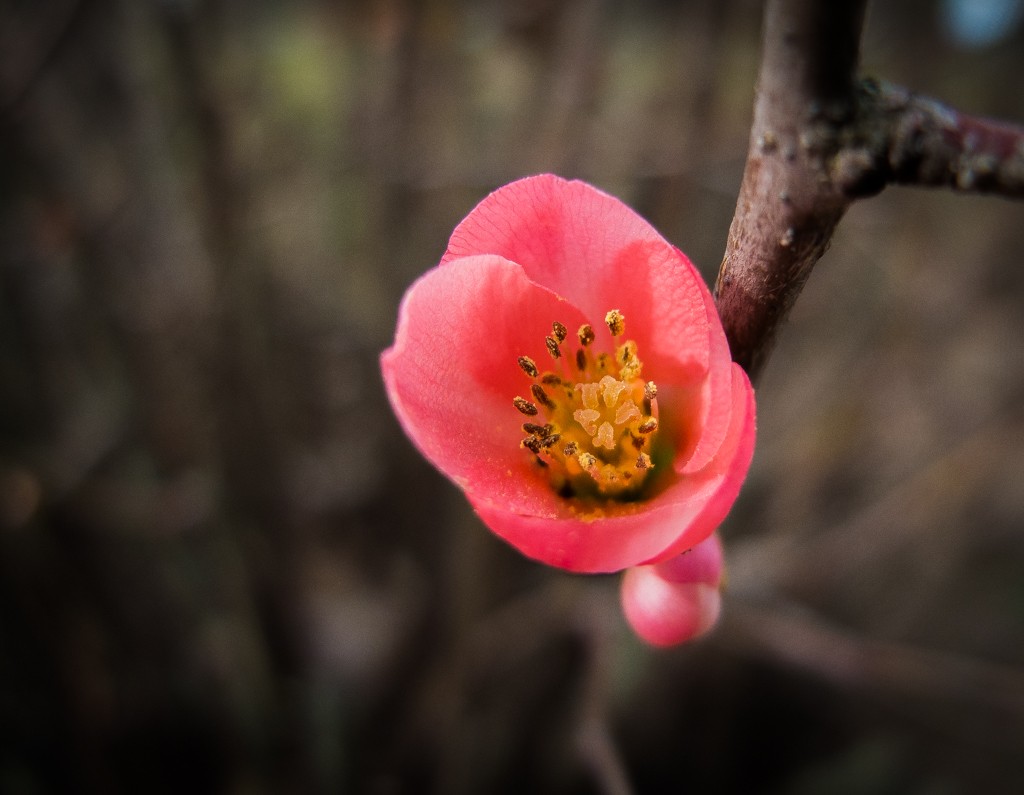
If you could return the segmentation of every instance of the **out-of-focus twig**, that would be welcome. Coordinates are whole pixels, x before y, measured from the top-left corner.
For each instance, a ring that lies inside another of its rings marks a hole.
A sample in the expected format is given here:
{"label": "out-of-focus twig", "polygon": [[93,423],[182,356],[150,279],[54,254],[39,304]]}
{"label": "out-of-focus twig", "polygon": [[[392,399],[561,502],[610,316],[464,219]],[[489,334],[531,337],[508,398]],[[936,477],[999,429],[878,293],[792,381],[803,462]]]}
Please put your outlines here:
{"label": "out-of-focus twig", "polygon": [[32,89],[46,68],[60,51],[61,45],[71,37],[87,3],[83,0],[66,0],[55,7],[48,7],[45,13],[39,15],[41,22],[33,25],[35,29],[29,30],[9,7],[0,19],[0,51],[3,55],[0,59],[0,115],[12,112]]}
{"label": "out-of-focus twig", "polygon": [[996,724],[1015,728],[1008,733],[987,732],[981,742],[1005,742],[1007,748],[1019,748],[1022,738],[1020,728],[1024,712],[1024,675],[1016,668],[953,653],[936,651],[902,643],[861,636],[834,625],[800,605],[779,601],[769,604],[744,598],[738,594],[731,594],[722,627],[717,634],[718,640],[726,644],[752,650],[811,672],[845,687],[862,688],[865,692],[888,693],[930,704],[958,708],[967,705],[986,714]]}

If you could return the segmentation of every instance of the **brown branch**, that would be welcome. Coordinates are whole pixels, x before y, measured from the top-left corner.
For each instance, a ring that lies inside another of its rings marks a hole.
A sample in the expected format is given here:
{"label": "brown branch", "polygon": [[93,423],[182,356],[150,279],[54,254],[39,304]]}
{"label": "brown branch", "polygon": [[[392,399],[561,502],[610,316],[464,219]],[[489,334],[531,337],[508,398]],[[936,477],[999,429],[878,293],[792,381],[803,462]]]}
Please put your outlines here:
{"label": "brown branch", "polygon": [[771,0],[766,4],[762,60],[747,162],[715,294],[734,358],[756,380],[781,326],[815,263],[825,252],[840,218],[855,199],[876,194],[890,183],[939,186],[961,191],[988,192],[1016,198],[1024,197],[1024,127],[975,118],[900,88],[857,78],[858,44],[864,16],[864,0],[821,3],[814,0]]}
{"label": "brown branch", "polygon": [[861,0],[822,3],[817,0],[772,0],[766,5],[762,57],[748,157],[725,254],[716,286],[717,302],[735,360],[754,378],[758,374],[779,326],[787,314],[815,262],[822,256],[850,199],[832,185],[815,133],[825,123],[834,127],[853,116],[855,105],[855,76],[865,1]]}

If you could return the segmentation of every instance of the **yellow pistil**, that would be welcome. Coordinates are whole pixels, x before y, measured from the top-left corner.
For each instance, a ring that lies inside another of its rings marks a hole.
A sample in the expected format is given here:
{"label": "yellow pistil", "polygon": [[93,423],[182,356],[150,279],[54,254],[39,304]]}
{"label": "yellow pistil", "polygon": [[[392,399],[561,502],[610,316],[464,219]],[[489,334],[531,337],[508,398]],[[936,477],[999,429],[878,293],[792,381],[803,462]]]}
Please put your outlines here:
{"label": "yellow pistil", "polygon": [[[567,496],[598,496],[622,499],[635,497],[654,466],[650,453],[658,426],[655,382],[640,379],[642,366],[634,340],[617,341],[625,332],[625,316],[618,310],[610,310],[603,319],[614,343],[613,354],[592,351],[597,335],[591,325],[582,325],[576,335],[579,345],[573,356],[571,350],[564,352],[577,369],[567,366],[561,375],[550,372],[540,373],[535,361],[523,355],[517,358],[518,367],[530,378],[531,401],[517,395],[513,402],[516,409],[532,419],[521,426],[526,435],[520,443],[544,468],[557,492]],[[544,342],[553,359],[559,359],[570,337],[567,328],[556,320]]]}

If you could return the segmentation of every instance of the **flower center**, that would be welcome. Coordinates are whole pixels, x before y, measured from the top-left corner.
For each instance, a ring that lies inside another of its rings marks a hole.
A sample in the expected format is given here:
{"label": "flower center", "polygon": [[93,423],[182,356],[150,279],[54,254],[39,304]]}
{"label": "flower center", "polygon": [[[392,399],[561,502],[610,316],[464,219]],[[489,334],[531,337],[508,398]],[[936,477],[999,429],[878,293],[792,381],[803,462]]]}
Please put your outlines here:
{"label": "flower center", "polygon": [[[564,355],[569,331],[556,320],[544,342],[552,359],[561,364],[561,373],[546,371],[541,373],[534,359],[521,355],[516,362],[531,380],[531,400],[517,395],[512,402],[517,410],[531,419],[521,427],[526,434],[520,445],[534,455],[537,464],[547,470],[554,488],[565,496],[601,495],[625,500],[636,495],[654,465],[649,452],[658,427],[655,383],[640,379],[642,364],[638,357],[636,344],[632,339],[616,345],[614,355],[592,351],[596,335],[590,324],[582,325],[576,334],[579,344],[573,357]],[[614,341],[625,334],[625,318],[618,309],[607,312],[605,323]]]}

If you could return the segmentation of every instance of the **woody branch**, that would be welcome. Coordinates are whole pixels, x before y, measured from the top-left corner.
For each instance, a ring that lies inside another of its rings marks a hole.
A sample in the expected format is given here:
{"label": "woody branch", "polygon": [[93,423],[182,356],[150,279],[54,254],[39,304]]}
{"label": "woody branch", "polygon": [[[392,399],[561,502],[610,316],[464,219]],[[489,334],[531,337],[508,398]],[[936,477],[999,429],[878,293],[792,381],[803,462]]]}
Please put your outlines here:
{"label": "woody branch", "polygon": [[766,362],[777,333],[816,262],[823,255],[844,212],[855,199],[875,195],[890,183],[944,187],[966,192],[984,192],[1017,198],[1024,197],[1024,127],[973,117],[896,86],[858,77],[859,42],[867,0],[821,3],[816,0],[769,0],[765,12],[762,58],[747,160],[738,200],[716,286],[716,298],[734,358],[756,380]]}

